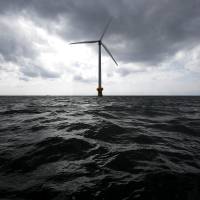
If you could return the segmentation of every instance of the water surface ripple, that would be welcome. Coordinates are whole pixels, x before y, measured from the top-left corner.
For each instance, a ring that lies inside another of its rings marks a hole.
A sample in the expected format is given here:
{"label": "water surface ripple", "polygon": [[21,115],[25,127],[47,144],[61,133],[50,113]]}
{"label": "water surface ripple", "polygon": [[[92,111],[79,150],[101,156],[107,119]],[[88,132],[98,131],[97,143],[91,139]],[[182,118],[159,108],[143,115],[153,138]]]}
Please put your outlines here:
{"label": "water surface ripple", "polygon": [[19,200],[34,199],[53,199],[57,200],[70,199],[74,200],[85,199],[89,200],[118,199],[128,200],[133,199],[148,199],[152,200],[169,199],[193,200],[200,198],[200,97],[105,97],[101,98],[93,97],[35,97],[0,97],[0,199],[8,200],[13,199]]}

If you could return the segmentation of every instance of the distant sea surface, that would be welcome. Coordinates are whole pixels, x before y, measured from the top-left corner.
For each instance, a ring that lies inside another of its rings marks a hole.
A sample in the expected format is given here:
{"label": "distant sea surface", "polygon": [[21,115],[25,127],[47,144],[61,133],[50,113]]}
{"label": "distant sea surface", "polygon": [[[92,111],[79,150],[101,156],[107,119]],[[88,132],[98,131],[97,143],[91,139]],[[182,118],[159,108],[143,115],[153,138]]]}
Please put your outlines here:
{"label": "distant sea surface", "polygon": [[186,199],[191,200],[200,199],[200,97],[110,97],[61,97],[55,96],[37,97],[32,96],[28,97],[0,97],[0,200],[35,200],[39,199],[50,200],[62,200],[66,199],[79,200],[85,199],[90,200],[125,200],[138,199],[159,200]]}

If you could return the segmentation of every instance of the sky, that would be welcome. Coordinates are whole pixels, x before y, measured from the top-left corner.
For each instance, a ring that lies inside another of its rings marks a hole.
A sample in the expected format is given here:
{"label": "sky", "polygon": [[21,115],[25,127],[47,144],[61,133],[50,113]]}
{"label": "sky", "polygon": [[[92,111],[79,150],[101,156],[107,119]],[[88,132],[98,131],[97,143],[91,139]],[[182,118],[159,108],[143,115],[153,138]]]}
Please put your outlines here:
{"label": "sky", "polygon": [[104,95],[200,95],[200,0],[77,0],[0,0],[0,95],[96,95],[98,82],[98,44],[69,45],[70,42],[99,39],[106,24],[111,19],[113,19],[104,37],[103,41],[111,52],[118,63],[117,67],[113,61],[106,52],[102,51],[102,82]]}

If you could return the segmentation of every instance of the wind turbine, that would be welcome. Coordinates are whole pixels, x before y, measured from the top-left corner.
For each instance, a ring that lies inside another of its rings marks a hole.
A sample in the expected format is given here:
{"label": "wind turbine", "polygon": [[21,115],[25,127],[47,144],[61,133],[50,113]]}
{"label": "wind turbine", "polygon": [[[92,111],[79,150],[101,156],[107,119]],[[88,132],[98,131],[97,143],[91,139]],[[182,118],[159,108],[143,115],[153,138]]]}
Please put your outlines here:
{"label": "wind turbine", "polygon": [[106,25],[104,30],[99,40],[91,41],[85,41],[79,42],[69,43],[72,44],[78,44],[93,43],[98,43],[99,49],[99,55],[98,62],[99,60],[98,65],[99,63],[98,72],[98,86],[97,90],[98,92],[98,96],[103,96],[102,92],[103,90],[101,83],[101,46],[102,48],[102,45],[105,50],[110,56],[115,63],[117,65],[118,65],[111,53],[106,46],[102,41],[105,34],[111,22],[111,19],[107,25]]}

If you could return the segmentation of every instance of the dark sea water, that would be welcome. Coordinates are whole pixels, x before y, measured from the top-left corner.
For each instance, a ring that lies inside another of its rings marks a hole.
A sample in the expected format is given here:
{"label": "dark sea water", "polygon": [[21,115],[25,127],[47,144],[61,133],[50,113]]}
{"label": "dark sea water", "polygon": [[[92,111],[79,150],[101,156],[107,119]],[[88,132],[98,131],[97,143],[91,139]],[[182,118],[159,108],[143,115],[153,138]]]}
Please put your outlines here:
{"label": "dark sea water", "polygon": [[93,199],[102,200],[119,199],[127,200],[131,199],[166,200],[179,199],[186,200],[200,199],[200,97],[105,97],[101,98],[93,97],[45,97],[0,97],[0,200],[38,199],[57,200],[70,199],[74,200],[85,199],[89,200]]}

